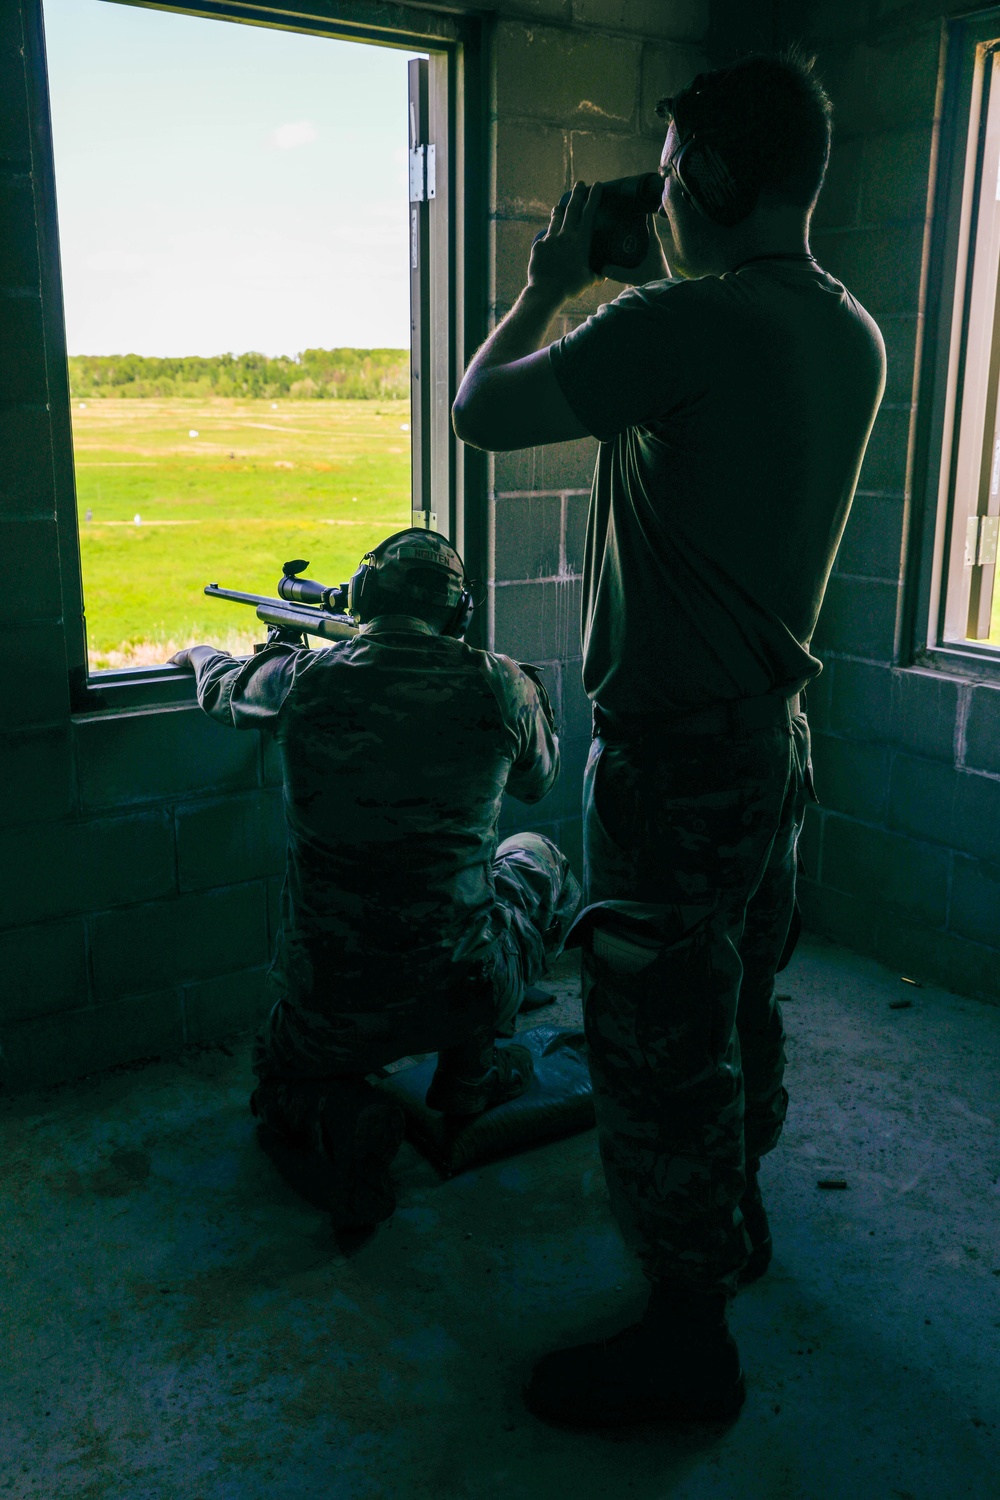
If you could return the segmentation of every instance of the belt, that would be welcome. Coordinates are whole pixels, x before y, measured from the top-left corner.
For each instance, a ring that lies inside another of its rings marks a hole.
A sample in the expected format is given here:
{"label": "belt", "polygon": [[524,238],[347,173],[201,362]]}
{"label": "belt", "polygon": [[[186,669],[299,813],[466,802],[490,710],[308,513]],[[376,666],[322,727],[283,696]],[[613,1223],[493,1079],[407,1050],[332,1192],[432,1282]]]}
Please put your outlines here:
{"label": "belt", "polygon": [[593,712],[594,734],[610,743],[633,743],[682,735],[724,735],[790,724],[792,718],[800,711],[798,694],[789,698],[774,693],[755,697],[720,701],[701,708],[665,715],[611,715],[595,703]]}

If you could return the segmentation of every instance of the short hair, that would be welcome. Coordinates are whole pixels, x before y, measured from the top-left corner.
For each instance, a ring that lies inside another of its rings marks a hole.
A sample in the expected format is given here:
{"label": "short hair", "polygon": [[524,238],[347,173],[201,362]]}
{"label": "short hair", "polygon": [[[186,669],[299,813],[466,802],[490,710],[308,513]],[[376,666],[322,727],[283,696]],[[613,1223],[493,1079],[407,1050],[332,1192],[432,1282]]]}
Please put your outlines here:
{"label": "short hair", "polygon": [[822,185],[830,153],[832,104],[814,70],[816,60],[795,46],[778,55],[750,55],[722,68],[699,75],[675,98],[661,100],[656,108],[661,118],[673,118],[682,141],[694,133],[717,149],[739,185],[772,199],[804,207],[812,206]]}

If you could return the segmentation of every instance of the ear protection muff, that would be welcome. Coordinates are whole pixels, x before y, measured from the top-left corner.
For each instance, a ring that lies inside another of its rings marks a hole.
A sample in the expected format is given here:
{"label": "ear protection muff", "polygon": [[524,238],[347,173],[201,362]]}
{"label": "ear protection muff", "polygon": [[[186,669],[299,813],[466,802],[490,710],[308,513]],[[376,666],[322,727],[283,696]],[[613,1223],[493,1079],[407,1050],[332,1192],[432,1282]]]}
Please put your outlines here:
{"label": "ear protection muff", "polygon": [[[368,552],[348,583],[347,610],[360,623],[365,623],[375,615],[378,589],[376,552]],[[442,627],[442,635],[459,638],[467,632],[474,612],[475,602],[472,591],[465,586],[452,612]]]}
{"label": "ear protection muff", "polygon": [[376,570],[374,553],[367,553],[348,583],[347,611],[361,623],[365,623],[371,616],[371,608],[376,588],[374,580]]}
{"label": "ear protection muff", "polygon": [[714,140],[704,75],[698,75],[684,96],[683,125],[677,121],[673,98],[663,98],[655,108],[661,119],[672,118],[679,133],[683,131],[683,137],[666,166],[666,171],[674,175],[685,195],[698,212],[716,224],[730,228],[739,223],[753,211],[759,196],[760,186],[752,174],[734,170],[734,164]]}
{"label": "ear protection muff", "polygon": [[730,228],[749,216],[756,204],[760,190],[754,185],[740,185],[721,152],[707,139],[694,131],[676,150],[669,165],[685,193],[696,209],[713,222]]}

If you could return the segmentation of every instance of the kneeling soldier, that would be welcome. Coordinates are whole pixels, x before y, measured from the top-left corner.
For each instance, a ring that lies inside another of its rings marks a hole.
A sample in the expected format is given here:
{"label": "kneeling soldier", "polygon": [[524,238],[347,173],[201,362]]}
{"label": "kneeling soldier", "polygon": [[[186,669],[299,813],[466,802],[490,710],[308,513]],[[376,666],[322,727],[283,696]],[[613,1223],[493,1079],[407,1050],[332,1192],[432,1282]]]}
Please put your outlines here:
{"label": "kneeling soldier", "polygon": [[502,793],[533,804],[549,791],[558,775],[558,743],[547,693],[532,669],[463,642],[473,607],[460,557],[442,535],[415,528],[395,534],[367,556],[351,583],[351,609],[361,628],[355,638],[315,651],[276,641],[247,661],[201,645],[172,658],[196,673],[199,704],[217,721],[235,728],[273,732],[281,756],[288,841],[280,927],[268,980],[274,1005],[255,1044],[253,1066],[259,1081],[250,1106],[272,1140],[324,1162],[335,1225],[349,1229],[383,1221],[395,1207],[387,1169],[403,1138],[399,1105],[366,1082],[365,1075],[409,1053],[439,1052],[427,1103],[449,1115],[472,1116],[525,1091],[533,1065],[527,1048],[495,1042],[512,1036],[522,995],[559,951],[580,903],[580,888],[558,848],[541,835],[525,834],[496,843]]}

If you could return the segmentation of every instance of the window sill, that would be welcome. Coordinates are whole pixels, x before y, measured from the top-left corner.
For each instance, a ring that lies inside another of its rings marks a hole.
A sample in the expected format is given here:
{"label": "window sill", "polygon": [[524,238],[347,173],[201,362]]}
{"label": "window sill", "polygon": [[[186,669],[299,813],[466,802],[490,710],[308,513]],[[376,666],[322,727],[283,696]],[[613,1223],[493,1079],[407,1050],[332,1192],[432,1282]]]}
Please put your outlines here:
{"label": "window sill", "polygon": [[192,672],[168,665],[111,670],[92,674],[73,695],[72,712],[75,716],[161,707],[165,709],[196,702],[195,680]]}
{"label": "window sill", "polygon": [[950,643],[927,648],[916,653],[911,666],[992,684],[1000,682],[1000,647],[980,647]]}

